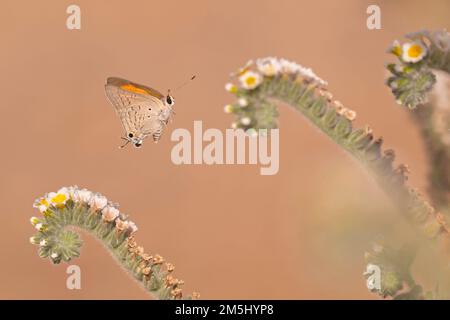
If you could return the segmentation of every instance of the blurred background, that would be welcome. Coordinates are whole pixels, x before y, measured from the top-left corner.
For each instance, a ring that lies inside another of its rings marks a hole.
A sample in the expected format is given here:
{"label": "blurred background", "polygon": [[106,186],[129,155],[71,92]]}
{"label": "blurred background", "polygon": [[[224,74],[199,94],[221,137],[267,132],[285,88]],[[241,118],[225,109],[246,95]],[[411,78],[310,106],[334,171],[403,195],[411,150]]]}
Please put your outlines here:
{"label": "blurred background", "polygon": [[[34,199],[61,186],[76,185],[100,192],[117,203],[138,225],[137,241],[151,253],[159,253],[176,266],[176,276],[184,280],[186,293],[196,289],[206,299],[377,299],[367,289],[362,273],[365,268],[364,253],[378,236],[406,238],[409,230],[388,199],[360,166],[295,112],[282,105],[280,109],[280,170],[276,176],[260,176],[259,167],[249,165],[209,166],[205,165],[175,166],[169,158],[174,143],[169,140],[174,128],[192,128],[194,120],[202,120],[204,128],[228,128],[233,118],[223,113],[223,106],[234,99],[223,89],[230,73],[250,59],[272,55],[293,60],[311,68],[326,81],[336,98],[359,113],[355,125],[370,124],[376,134],[384,136],[387,148],[395,148],[399,160],[411,167],[410,183],[425,191],[427,168],[424,147],[417,130],[407,112],[396,104],[385,83],[384,63],[392,58],[384,52],[394,39],[402,39],[405,33],[424,29],[435,30],[449,27],[450,1],[363,1],[359,0],[299,1],[137,1],[15,1],[3,0],[0,12],[0,49],[2,140],[0,194],[2,206],[2,225],[0,251],[0,299],[146,299],[147,294],[116,265],[100,243],[85,234],[81,257],[73,262],[82,268],[82,290],[66,289],[66,264],[55,266],[40,258],[28,239],[35,232],[28,219],[39,214],[32,206]],[[107,76],[119,76],[166,91],[194,74],[198,78],[176,95],[176,117],[157,145],[147,142],[141,150],[130,148],[119,150],[121,126],[105,96],[103,86]],[[382,29],[370,31],[366,26],[366,9],[371,3],[381,6]],[[81,30],[68,30],[66,8],[74,3],[81,7]],[[418,262],[419,273],[433,284],[432,273]]]}

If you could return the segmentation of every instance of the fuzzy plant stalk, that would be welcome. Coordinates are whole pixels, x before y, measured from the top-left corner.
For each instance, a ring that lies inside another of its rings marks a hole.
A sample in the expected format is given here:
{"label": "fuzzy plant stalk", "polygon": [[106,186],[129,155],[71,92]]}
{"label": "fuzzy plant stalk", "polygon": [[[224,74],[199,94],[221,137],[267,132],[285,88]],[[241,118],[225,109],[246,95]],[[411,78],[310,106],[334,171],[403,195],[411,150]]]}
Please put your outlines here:
{"label": "fuzzy plant stalk", "polygon": [[[53,264],[58,264],[62,261],[67,262],[79,256],[82,243],[81,239],[74,229],[81,229],[88,232],[100,241],[115,259],[154,299],[183,299],[182,285],[183,281],[175,278],[172,274],[174,270],[173,264],[165,263],[164,259],[158,254],[152,255],[145,253],[143,247],[139,246],[134,237],[137,227],[129,218],[118,210],[118,205],[110,202],[104,195],[76,187],[64,187],[57,191],[49,193],[35,201],[34,205],[42,214],[41,218],[31,217],[31,224],[37,229],[37,233],[30,238],[30,242],[39,247],[38,253],[41,258],[49,258]],[[198,294],[194,293],[186,299],[199,298]]]}
{"label": "fuzzy plant stalk", "polygon": [[[391,75],[386,82],[391,89],[399,105],[405,106],[415,121],[420,131],[425,145],[430,166],[428,193],[433,205],[447,217],[450,213],[450,101],[449,96],[450,80],[450,34],[444,30],[431,33],[426,31],[417,32],[406,36],[409,40],[401,45],[399,41],[395,41],[388,51],[396,56],[397,62],[386,64]],[[409,244],[397,249],[388,245],[377,243],[365,255],[367,269],[364,275],[367,279],[367,284],[370,291],[385,297],[390,297],[394,299],[448,299],[449,295],[448,280],[448,260],[444,258],[443,269],[439,270],[439,263],[433,263],[434,272],[441,278],[434,290],[424,292],[423,287],[415,282],[410,271],[418,246]],[[380,279],[373,271],[380,270]]]}
{"label": "fuzzy plant stalk", "polygon": [[387,68],[392,75],[387,79],[387,84],[391,89],[398,103],[407,107],[419,128],[426,148],[430,166],[428,193],[433,205],[446,215],[450,216],[450,84],[450,34],[445,30],[433,32],[421,31],[407,35],[408,41],[402,44],[396,40],[388,51],[397,57],[396,63],[388,63]]}
{"label": "fuzzy plant stalk", "polygon": [[356,117],[356,112],[346,107],[340,102],[334,99],[332,94],[326,89],[327,83],[321,79],[310,69],[288,60],[269,57],[250,62],[231,75],[238,78],[239,85],[228,83],[224,88],[236,96],[236,102],[225,106],[225,112],[233,114],[237,119],[231,124],[233,128],[243,129],[250,135],[259,135],[259,129],[277,128],[277,102],[281,101],[291,106],[337,144],[341,148],[350,154],[368,170],[379,184],[399,207],[400,211],[421,234],[432,240],[440,246],[444,244],[446,248],[450,237],[445,217],[434,209],[415,189],[408,186],[406,182],[408,170],[407,166],[401,164],[394,167],[395,152],[391,150],[382,150],[383,138],[375,138],[372,130],[367,126],[360,128],[353,128],[353,121]]}

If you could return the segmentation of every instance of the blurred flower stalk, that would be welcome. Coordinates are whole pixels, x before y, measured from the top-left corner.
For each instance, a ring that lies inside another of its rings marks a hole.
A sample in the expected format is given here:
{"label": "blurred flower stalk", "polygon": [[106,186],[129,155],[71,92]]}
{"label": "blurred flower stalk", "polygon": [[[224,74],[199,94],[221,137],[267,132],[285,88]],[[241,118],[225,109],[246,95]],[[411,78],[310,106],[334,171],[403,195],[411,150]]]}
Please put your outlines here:
{"label": "blurred flower stalk", "polygon": [[[182,286],[184,282],[173,277],[174,266],[169,263],[165,263],[163,258],[158,254],[152,255],[145,253],[143,247],[137,245],[134,235],[137,230],[136,224],[118,210],[118,205],[111,202],[103,195],[75,187],[64,187],[55,192],[51,192],[35,201],[34,207],[38,209],[42,215],[41,217],[33,217],[29,220],[38,232],[30,238],[30,242],[38,247],[39,256],[43,258],[49,258],[52,263],[58,264],[62,261],[67,262],[74,258],[79,256],[82,242],[79,236],[72,227],[82,229],[87,231],[100,240],[120,265],[146,289],[155,299],[183,299]],[[193,293],[188,299],[200,297],[197,293]]]}
{"label": "blurred flower stalk", "polygon": [[397,40],[388,50],[397,57],[398,62],[388,64],[387,68],[392,74],[387,80],[387,84],[391,89],[398,103],[412,109],[411,114],[420,130],[426,147],[430,166],[429,183],[428,192],[434,206],[447,216],[450,215],[450,76],[450,35],[446,30],[433,32],[423,31],[410,34],[406,36],[410,41],[401,45]]}
{"label": "blurred flower stalk", "polygon": [[[397,102],[417,113],[422,132],[429,149],[432,168],[430,194],[432,205],[415,189],[407,185],[409,168],[402,164],[394,166],[395,154],[394,150],[382,150],[382,137],[375,139],[371,127],[354,128],[353,123],[356,117],[356,112],[335,99],[327,89],[327,82],[320,78],[310,69],[291,61],[274,57],[268,57],[250,61],[243,67],[230,75],[238,81],[225,84],[225,89],[236,97],[236,101],[225,106],[224,112],[236,116],[231,128],[242,129],[253,136],[260,129],[278,128],[277,102],[287,103],[341,147],[349,153],[368,170],[404,216],[419,233],[439,248],[445,247],[445,254],[450,253],[450,237],[447,222],[449,212],[450,170],[449,150],[450,136],[450,106],[447,101],[441,109],[437,110],[430,104],[428,94],[436,83],[435,68],[449,74],[450,68],[450,35],[445,31],[432,33],[421,32],[409,36],[410,42],[402,44],[395,42],[389,50],[399,59],[398,63],[387,65],[388,70],[394,75],[386,81],[395,96]],[[366,256],[368,263],[380,263],[386,278],[379,293],[383,296],[416,299],[433,296],[429,294],[422,294],[421,287],[415,283],[409,273],[409,267],[413,260],[409,248],[403,256],[408,258],[391,259],[397,251],[387,246],[383,251],[369,252]],[[434,111],[421,112],[422,109]]]}

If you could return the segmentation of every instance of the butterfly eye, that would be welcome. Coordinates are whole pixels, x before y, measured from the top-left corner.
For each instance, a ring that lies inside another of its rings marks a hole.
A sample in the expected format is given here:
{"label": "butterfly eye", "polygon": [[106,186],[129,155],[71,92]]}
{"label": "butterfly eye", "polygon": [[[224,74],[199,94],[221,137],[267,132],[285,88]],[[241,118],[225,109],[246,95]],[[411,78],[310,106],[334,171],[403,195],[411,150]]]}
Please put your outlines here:
{"label": "butterfly eye", "polygon": [[173,100],[171,96],[169,95],[168,94],[166,100],[167,104],[172,105],[173,104]]}
{"label": "butterfly eye", "polygon": [[133,138],[134,134],[133,136],[133,133],[129,133],[128,136],[129,138]]}

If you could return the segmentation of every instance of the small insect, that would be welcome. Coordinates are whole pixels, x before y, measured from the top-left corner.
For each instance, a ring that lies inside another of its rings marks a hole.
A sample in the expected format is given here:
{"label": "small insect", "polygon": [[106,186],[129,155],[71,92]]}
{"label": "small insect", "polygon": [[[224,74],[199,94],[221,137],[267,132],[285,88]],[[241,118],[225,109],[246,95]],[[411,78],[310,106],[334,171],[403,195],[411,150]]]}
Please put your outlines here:
{"label": "small insect", "polygon": [[[151,136],[154,142],[158,142],[165,127],[168,123],[174,113],[173,108],[175,101],[169,90],[166,96],[155,89],[123,79],[115,77],[108,77],[105,87],[106,95],[110,102],[115,108],[125,132],[125,136],[120,138],[126,141],[120,148],[125,147],[129,142],[138,148],[142,146],[144,139]],[[191,80],[195,79],[194,75]]]}

